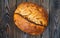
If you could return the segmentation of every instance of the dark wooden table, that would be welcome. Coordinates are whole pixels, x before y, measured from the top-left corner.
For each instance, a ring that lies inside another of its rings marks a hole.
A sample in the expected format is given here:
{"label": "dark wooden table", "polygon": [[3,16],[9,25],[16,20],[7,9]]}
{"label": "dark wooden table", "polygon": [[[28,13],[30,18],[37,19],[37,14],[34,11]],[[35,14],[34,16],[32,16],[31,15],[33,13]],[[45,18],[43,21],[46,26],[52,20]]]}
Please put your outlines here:
{"label": "dark wooden table", "polygon": [[[60,0],[43,0],[42,2],[39,0],[0,0],[0,38],[60,38]],[[31,2],[41,5],[43,5],[46,10],[48,11],[49,17],[49,22],[48,26],[42,35],[34,36],[27,34],[18,29],[15,25],[12,18],[14,12],[17,6],[21,3],[23,2]]]}

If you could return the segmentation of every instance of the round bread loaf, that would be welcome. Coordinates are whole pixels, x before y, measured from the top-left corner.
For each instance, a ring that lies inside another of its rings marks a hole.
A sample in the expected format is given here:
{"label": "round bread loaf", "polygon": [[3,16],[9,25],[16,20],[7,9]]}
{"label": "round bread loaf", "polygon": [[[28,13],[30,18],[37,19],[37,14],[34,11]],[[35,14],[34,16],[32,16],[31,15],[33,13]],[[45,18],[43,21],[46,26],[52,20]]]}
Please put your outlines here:
{"label": "round bread loaf", "polygon": [[46,27],[48,23],[48,16],[47,12],[43,7],[33,3],[29,2],[23,2],[25,3],[21,3],[17,8],[14,13],[14,17],[12,18],[14,18],[14,22],[18,28],[27,33],[33,35],[37,35],[42,34]]}

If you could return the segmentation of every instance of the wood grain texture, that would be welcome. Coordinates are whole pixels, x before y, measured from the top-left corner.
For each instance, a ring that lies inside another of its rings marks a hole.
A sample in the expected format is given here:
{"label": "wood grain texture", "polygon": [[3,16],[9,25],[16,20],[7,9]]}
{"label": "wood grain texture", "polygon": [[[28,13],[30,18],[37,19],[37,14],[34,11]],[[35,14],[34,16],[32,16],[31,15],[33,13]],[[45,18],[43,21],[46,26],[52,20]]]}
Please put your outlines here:
{"label": "wood grain texture", "polygon": [[[8,5],[6,5],[10,7],[7,9],[6,9],[5,5],[6,7],[5,0],[0,0],[0,18],[2,19],[0,23],[0,29],[1,27],[0,32],[0,38],[60,38],[60,0],[43,0],[43,3],[40,2],[40,0],[8,0]],[[47,9],[49,16],[49,22],[48,26],[42,35],[34,36],[27,34],[18,29],[15,25],[12,18],[14,12],[17,6],[21,3],[23,2],[32,2],[37,4],[42,5]],[[8,19],[9,21],[6,20],[8,17],[7,18],[5,14],[7,13],[5,12],[9,13],[9,18],[11,19]],[[6,27],[8,30],[7,32]],[[7,24],[8,25],[8,29],[7,26]],[[9,12],[8,10],[9,8]],[[4,17],[4,15],[5,15],[5,16]],[[2,30],[3,30],[3,31],[2,32]]]}
{"label": "wood grain texture", "polygon": [[[59,30],[60,26],[59,27],[60,23],[58,21],[60,18],[59,14],[60,16],[59,11],[60,7],[58,6],[60,6],[59,1],[60,3],[60,0],[54,0],[50,2],[51,4],[49,5],[52,5],[50,9],[50,38],[60,38],[59,34],[60,34]],[[57,13],[57,11],[58,11],[58,12]]]}

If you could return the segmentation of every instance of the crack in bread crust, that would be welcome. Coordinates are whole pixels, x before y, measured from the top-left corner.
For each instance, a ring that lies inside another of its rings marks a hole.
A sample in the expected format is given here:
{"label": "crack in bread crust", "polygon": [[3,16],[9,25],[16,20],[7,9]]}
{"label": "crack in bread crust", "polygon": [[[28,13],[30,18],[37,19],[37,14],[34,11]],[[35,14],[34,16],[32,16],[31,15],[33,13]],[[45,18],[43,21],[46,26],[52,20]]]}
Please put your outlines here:
{"label": "crack in bread crust", "polygon": [[45,27],[47,27],[41,24],[36,24],[35,22],[28,20],[30,19],[24,18],[21,14],[17,13],[13,13],[16,14],[20,15],[22,18],[23,18],[31,23],[33,23],[33,24]]}

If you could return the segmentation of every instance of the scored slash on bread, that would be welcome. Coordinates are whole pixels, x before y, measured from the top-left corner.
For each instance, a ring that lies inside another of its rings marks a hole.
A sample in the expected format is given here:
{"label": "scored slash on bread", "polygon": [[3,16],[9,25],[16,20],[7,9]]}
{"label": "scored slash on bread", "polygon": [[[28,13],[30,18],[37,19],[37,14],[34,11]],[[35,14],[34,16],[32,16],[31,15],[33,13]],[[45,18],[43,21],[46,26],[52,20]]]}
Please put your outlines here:
{"label": "scored slash on bread", "polygon": [[[41,6],[37,6],[39,5],[29,2],[24,2],[26,3],[22,3],[19,5],[14,13],[14,20],[17,27],[21,29],[21,30],[25,32],[33,35],[40,34],[43,32],[48,23],[48,16],[47,11]],[[23,21],[23,19],[24,19],[24,20]],[[28,22],[25,22],[26,21]],[[42,26],[41,27],[41,25],[42,25]]]}

